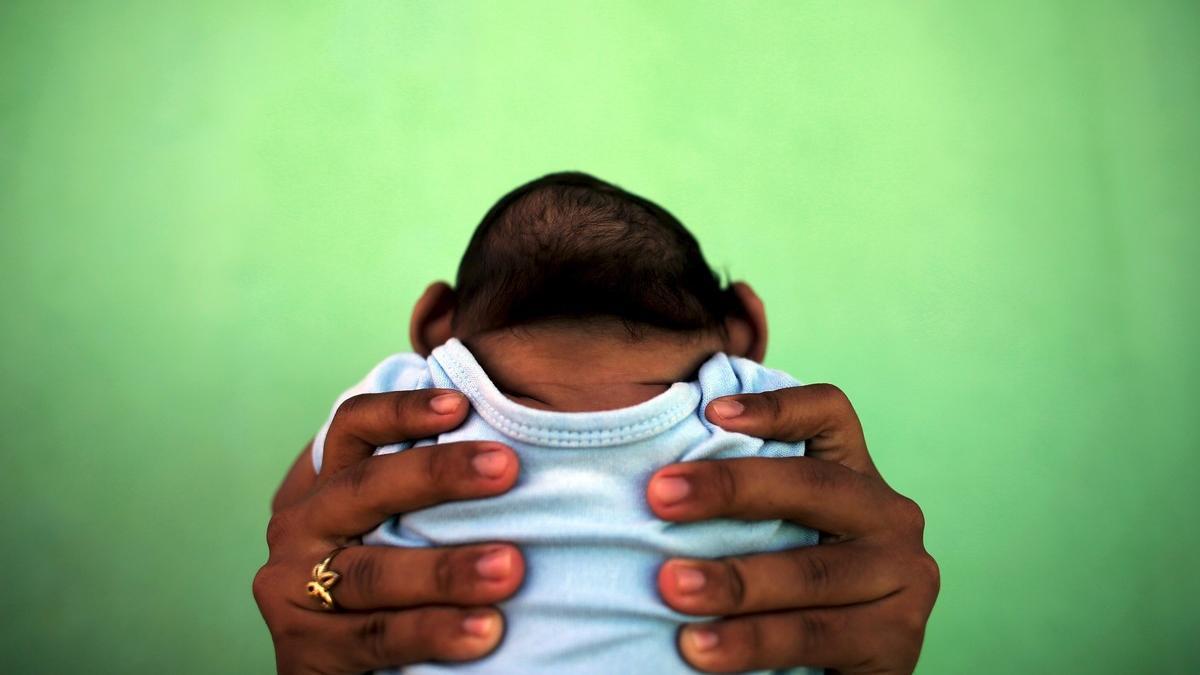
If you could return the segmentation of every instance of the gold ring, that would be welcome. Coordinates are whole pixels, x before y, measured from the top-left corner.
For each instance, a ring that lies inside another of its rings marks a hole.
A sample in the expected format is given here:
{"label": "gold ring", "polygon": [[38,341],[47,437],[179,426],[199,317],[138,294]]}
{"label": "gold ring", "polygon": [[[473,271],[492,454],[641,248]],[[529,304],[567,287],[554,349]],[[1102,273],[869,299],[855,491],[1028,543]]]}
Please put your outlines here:
{"label": "gold ring", "polygon": [[333,559],[345,547],[337,547],[328,556],[314,567],[312,571],[312,581],[307,582],[305,589],[308,596],[317,600],[324,611],[331,611],[336,609],[336,604],[329,590],[340,580],[341,575],[328,568]]}

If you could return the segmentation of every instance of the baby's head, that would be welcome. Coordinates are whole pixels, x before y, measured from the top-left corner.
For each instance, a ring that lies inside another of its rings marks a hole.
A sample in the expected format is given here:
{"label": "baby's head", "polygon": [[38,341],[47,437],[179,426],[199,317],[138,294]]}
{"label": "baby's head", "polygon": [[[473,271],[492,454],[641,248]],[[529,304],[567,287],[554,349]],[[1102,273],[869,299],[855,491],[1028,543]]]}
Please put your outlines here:
{"label": "baby's head", "polygon": [[468,340],[499,331],[531,330],[584,331],[597,336],[621,332],[623,340],[637,342],[649,337],[710,345],[715,350],[761,360],[765,351],[766,327],[762,304],[747,284],[738,282],[724,288],[703,257],[698,242],[675,217],[655,203],[584,173],[565,172],[547,175],[512,190],[491,207],[475,231],[461,261],[454,289],[441,281],[430,286],[414,308],[410,331],[414,349],[424,354],[451,337]]}

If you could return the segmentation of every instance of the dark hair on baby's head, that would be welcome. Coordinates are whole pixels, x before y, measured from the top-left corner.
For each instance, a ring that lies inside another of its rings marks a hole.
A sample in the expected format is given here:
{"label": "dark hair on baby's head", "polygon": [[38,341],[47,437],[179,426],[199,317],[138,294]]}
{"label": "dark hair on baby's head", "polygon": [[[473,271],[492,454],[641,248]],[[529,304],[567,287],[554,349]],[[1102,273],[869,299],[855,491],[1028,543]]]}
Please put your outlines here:
{"label": "dark hair on baby's head", "polygon": [[737,305],[730,290],[724,289],[704,259],[697,241],[675,217],[653,202],[582,172],[564,172],[546,175],[510,191],[488,211],[474,233],[459,266],[456,283],[459,304],[454,317],[455,327],[474,333],[556,319],[618,318],[634,333],[643,325],[675,331],[724,330],[724,319]]}

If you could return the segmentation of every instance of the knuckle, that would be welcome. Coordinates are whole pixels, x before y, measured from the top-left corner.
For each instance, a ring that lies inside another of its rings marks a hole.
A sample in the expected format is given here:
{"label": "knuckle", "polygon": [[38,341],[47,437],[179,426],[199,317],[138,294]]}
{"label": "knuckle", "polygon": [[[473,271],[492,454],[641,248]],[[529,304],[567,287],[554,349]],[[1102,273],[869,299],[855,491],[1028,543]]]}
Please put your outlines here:
{"label": "knuckle", "polygon": [[268,522],[265,535],[268,549],[273,550],[279,547],[289,534],[292,528],[292,517],[288,511],[281,511],[271,516]]}
{"label": "knuckle", "polygon": [[819,395],[827,401],[829,418],[826,418],[824,431],[833,433],[844,442],[856,437],[861,438],[862,434],[862,427],[849,396],[838,386],[827,383],[817,384]]}
{"label": "knuckle", "polygon": [[816,554],[816,548],[812,552],[801,550],[807,555],[800,555],[793,557],[797,575],[803,585],[808,587],[812,592],[819,594],[826,590],[831,580],[832,571],[828,562],[824,557]]}
{"label": "knuckle", "polygon": [[825,644],[829,638],[829,625],[822,615],[815,612],[800,612],[799,617],[799,634],[797,638],[801,644]]}
{"label": "knuckle", "polygon": [[839,476],[825,460],[804,457],[792,462],[790,466],[794,469],[797,484],[807,486],[816,493],[822,493],[835,491],[839,489]]}
{"label": "knuckle", "polygon": [[745,560],[739,557],[725,559],[723,566],[727,580],[728,591],[732,605],[732,609],[739,609],[745,606],[747,593],[746,586]]}
{"label": "knuckle", "polygon": [[364,596],[368,597],[374,594],[380,583],[383,573],[378,559],[364,551],[358,555],[352,556],[342,576],[350,580],[350,584]]}
{"label": "knuckle", "polygon": [[433,567],[433,585],[439,597],[446,598],[451,597],[455,586],[455,574],[454,570],[455,566],[453,556],[448,552],[443,552],[436,557]]}
{"label": "knuckle", "polygon": [[905,643],[911,642],[912,639],[920,639],[924,633],[926,622],[926,615],[920,608],[915,606],[907,608],[901,612],[898,618],[900,633],[906,637]]}
{"label": "knuckle", "polygon": [[356,415],[366,406],[372,397],[370,394],[357,394],[346,399],[340,404],[335,412],[333,419],[335,423],[340,419]]}
{"label": "knuckle", "polygon": [[713,662],[709,664],[715,672],[739,672],[749,670],[764,660],[767,656],[765,649],[765,630],[759,618],[747,618],[728,623],[722,633],[721,647],[713,658]]}
{"label": "knuckle", "polygon": [[821,394],[836,406],[841,408],[850,407],[850,398],[841,388],[836,385],[828,383],[823,383],[812,386],[817,387]]}
{"label": "knuckle", "polygon": [[774,419],[779,419],[783,412],[784,406],[781,395],[778,391],[769,391],[761,393],[761,399],[765,405],[767,413]]}
{"label": "knuckle", "polygon": [[729,463],[717,460],[709,463],[711,471],[711,481],[722,504],[733,505],[737,503],[738,495],[738,479]]}
{"label": "knuckle", "polygon": [[390,393],[391,399],[390,413],[396,421],[405,420],[414,414],[418,405],[418,395],[423,399],[431,398],[429,394],[423,391],[417,392],[394,392]]}
{"label": "knuckle", "polygon": [[935,594],[940,590],[941,580],[940,567],[934,558],[926,552],[919,557],[918,562],[920,573],[927,581]]}
{"label": "knuckle", "polygon": [[266,564],[259,568],[252,580],[251,586],[252,594],[261,610],[269,604],[275,587],[276,575],[272,565]]}
{"label": "knuckle", "polygon": [[925,517],[923,512],[919,505],[912,499],[904,496],[900,496],[897,508],[898,513],[904,526],[910,530],[919,534],[923,534],[926,526]]}
{"label": "knuckle", "polygon": [[369,656],[371,661],[378,663],[387,663],[393,655],[388,637],[388,615],[383,612],[375,612],[368,615],[365,621],[360,623],[357,636],[359,644]]}
{"label": "knuckle", "polygon": [[920,606],[912,603],[907,603],[889,610],[889,614],[878,623],[875,630],[865,631],[861,645],[861,651],[865,659],[864,664],[904,672],[911,672],[919,656],[924,637],[928,614],[922,610]]}
{"label": "knuckle", "polygon": [[766,647],[766,638],[764,628],[761,621],[753,620],[747,623],[747,632],[746,639],[747,653],[745,656],[745,662],[749,664],[760,660],[765,655]]}
{"label": "knuckle", "polygon": [[368,458],[354,463],[342,470],[340,478],[346,486],[353,499],[359,498],[366,490],[374,465],[372,458]]}
{"label": "knuckle", "polygon": [[425,452],[424,470],[429,484],[439,490],[443,491],[454,485],[461,453],[438,451],[432,451],[426,447]]}

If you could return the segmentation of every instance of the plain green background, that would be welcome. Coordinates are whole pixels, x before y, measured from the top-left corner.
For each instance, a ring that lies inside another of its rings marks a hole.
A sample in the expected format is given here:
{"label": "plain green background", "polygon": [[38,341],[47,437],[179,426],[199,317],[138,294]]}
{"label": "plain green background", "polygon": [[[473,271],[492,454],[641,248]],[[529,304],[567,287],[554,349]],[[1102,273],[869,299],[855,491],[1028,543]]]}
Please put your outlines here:
{"label": "plain green background", "polygon": [[810,381],[835,381],[852,395],[884,476],[927,510],[927,544],[943,568],[943,589],[929,628],[920,672],[1183,672],[1200,670],[1200,593],[1197,267],[1200,244],[1200,9],[1194,2],[498,3],[7,3],[0,4],[0,284],[3,306],[0,669],[9,672],[269,672],[272,646],[250,595],[250,579],[264,559],[268,496],[339,392],[386,354],[407,349],[406,314],[426,282],[451,276],[471,230],[496,197],[548,170],[582,168],[662,202],[695,231],[714,266],[756,284],[774,325],[768,363]]}

